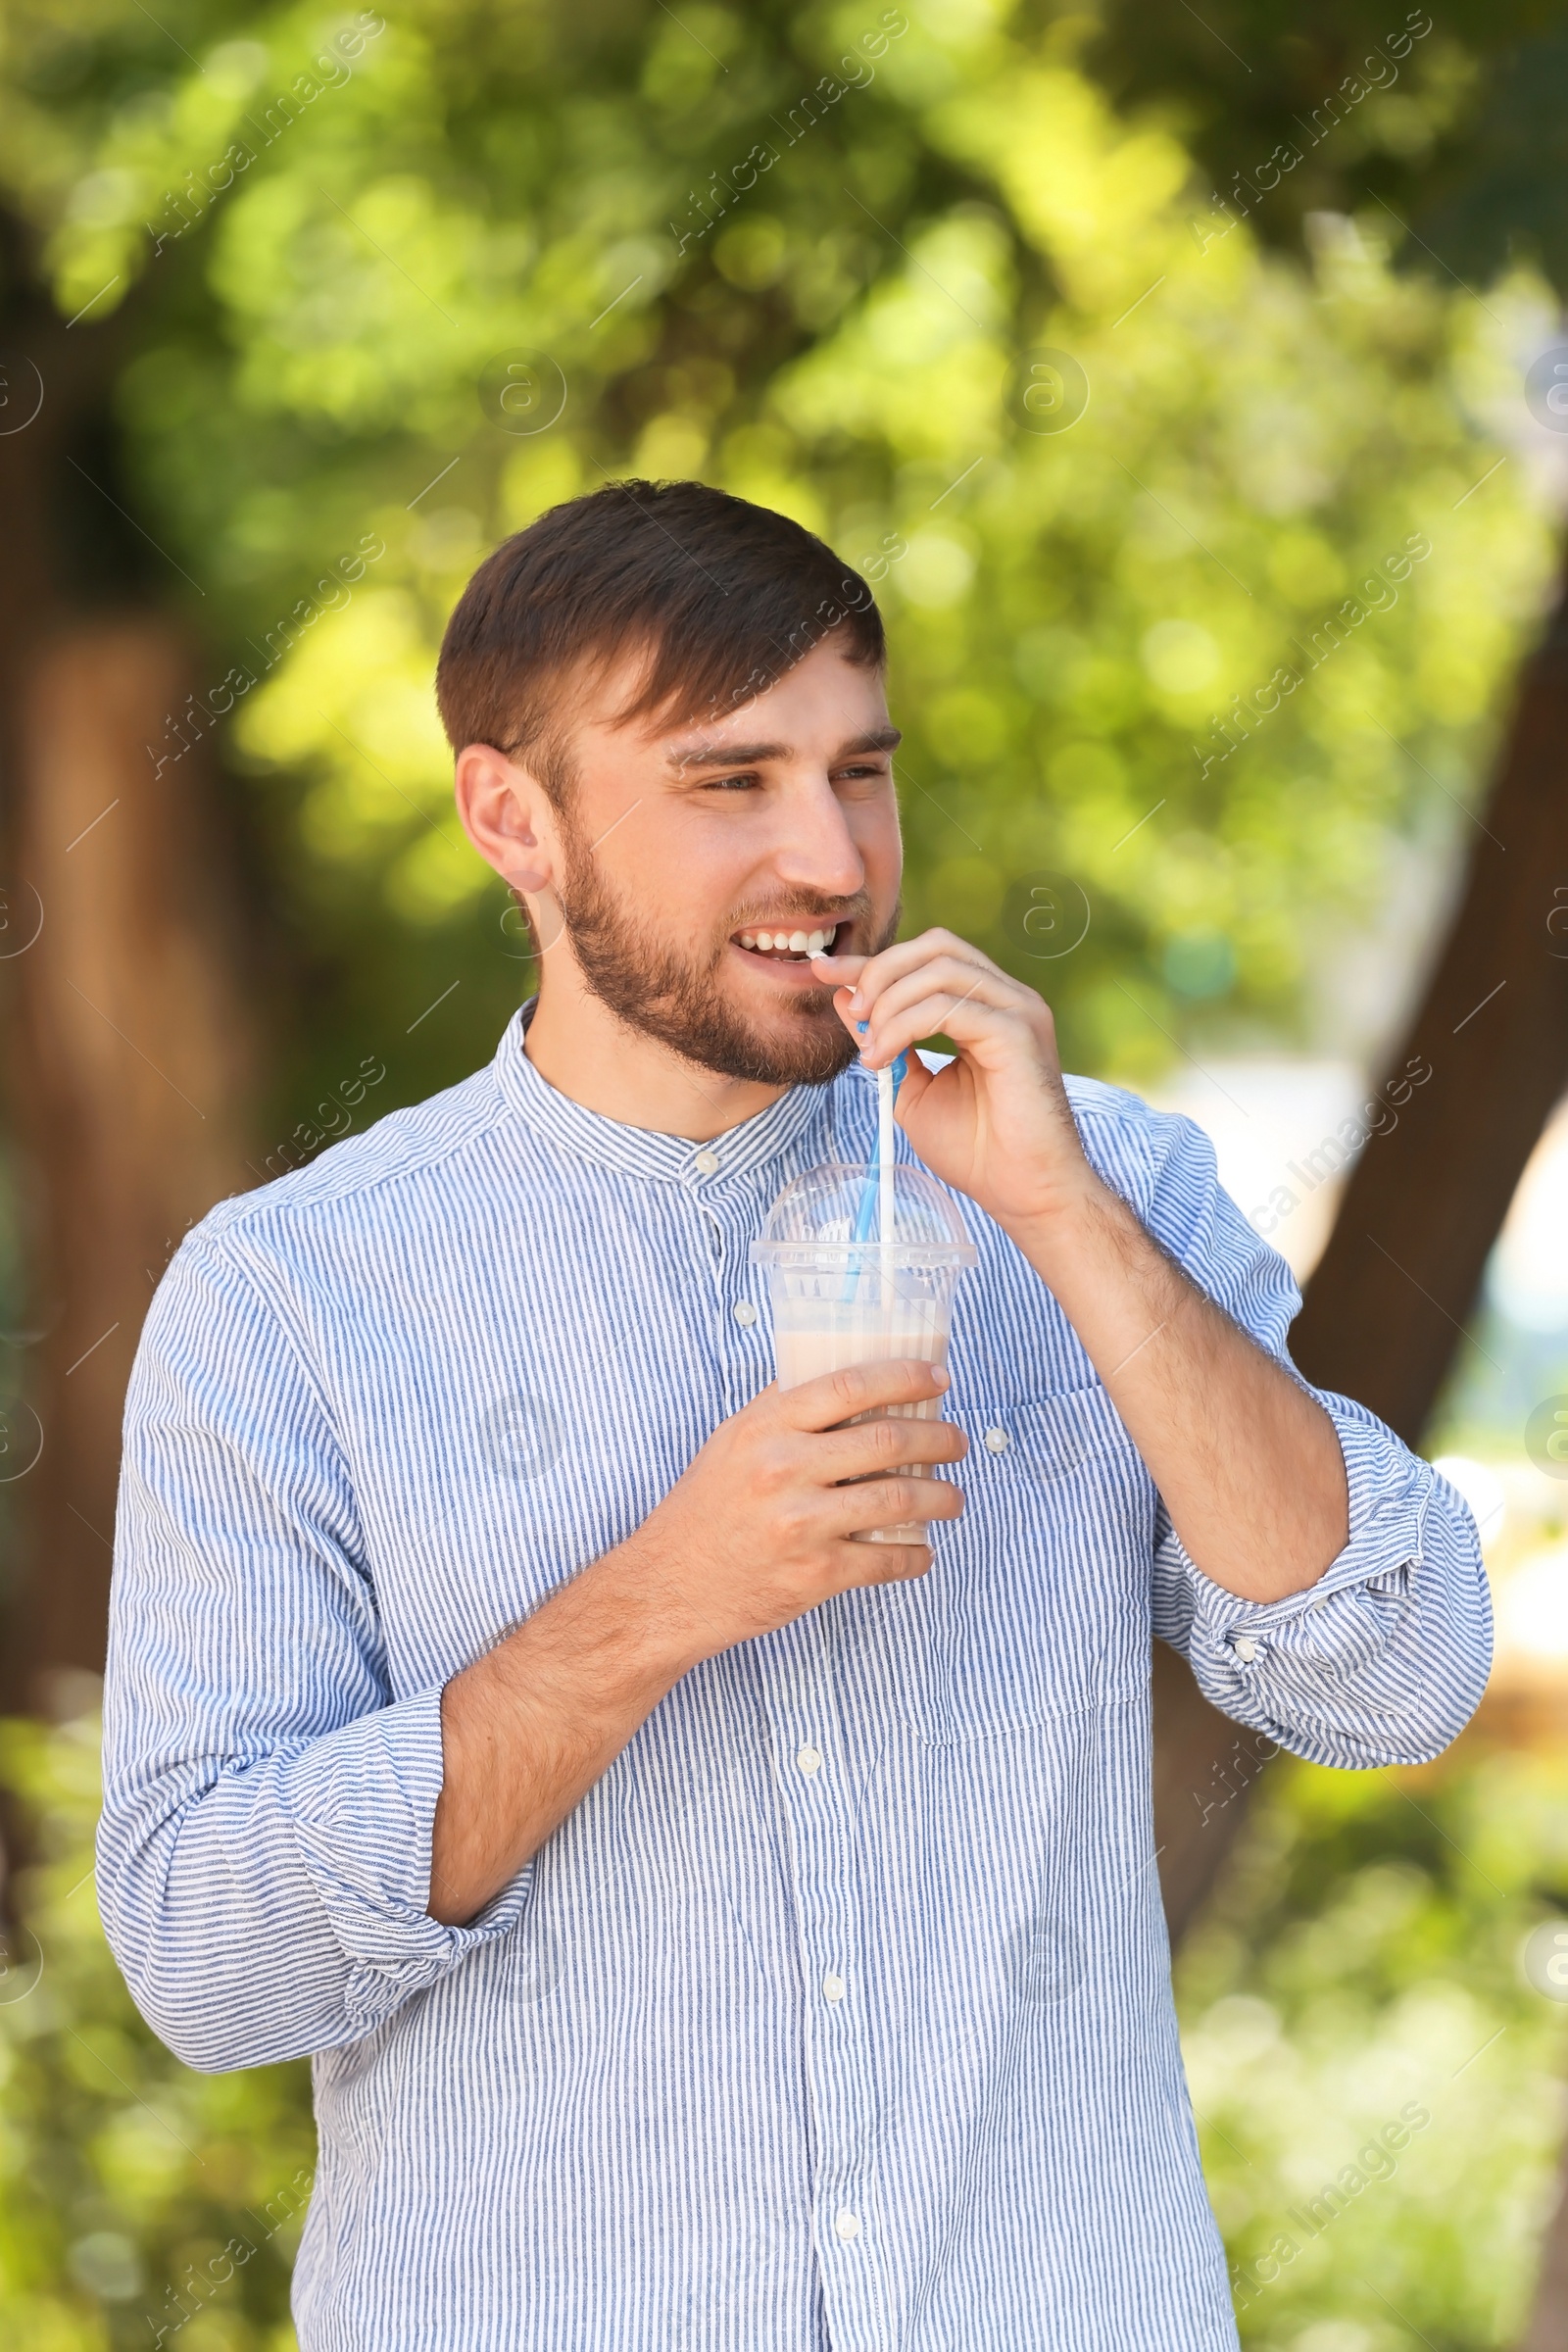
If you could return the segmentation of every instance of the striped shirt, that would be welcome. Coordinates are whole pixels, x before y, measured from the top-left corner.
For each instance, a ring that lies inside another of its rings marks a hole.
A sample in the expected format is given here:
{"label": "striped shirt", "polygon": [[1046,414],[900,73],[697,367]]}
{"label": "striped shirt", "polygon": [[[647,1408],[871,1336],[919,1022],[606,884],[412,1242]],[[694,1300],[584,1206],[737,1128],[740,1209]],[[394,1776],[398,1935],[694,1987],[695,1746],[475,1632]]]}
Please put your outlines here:
{"label": "striped shirt", "polygon": [[[127,1400],[108,1681],[100,1896],[112,1942],[144,2016],[185,2062],[217,2071],[313,2054],[321,2157],[293,2290],[303,2352],[1016,2352],[1024,2344],[1233,2352],[1236,2334],[1180,2060],[1151,1821],[1150,1634],[1177,1643],[1214,1703],[1303,1757],[1349,1768],[1432,1758],[1467,1722],[1489,1668],[1489,1614],[1474,1524],[1456,1494],[1353,1402],[1326,1396],[1349,1470],[1350,1541],[1313,1592],[1256,1607],[1209,1582],[1187,1556],[1115,1409],[1047,1287],[983,1212],[961,1203],[981,1262],[960,1282],[947,1408],[970,1436],[964,1520],[942,1528],[924,1579],[854,1591],[689,1671],[531,1863],[465,1928],[426,1912],[443,1684],[644,1520],[711,1432],[771,1378],[769,1305],[747,1251],[783,1183],[811,1164],[872,1154],[876,1092],[858,1072],[792,1092],[710,1146],[615,1124],[554,1091],[528,1063],[519,1014],[489,1067],[269,1186],[220,1204],[183,1243],[152,1304]],[[1197,1282],[1276,1354],[1299,1301],[1288,1271],[1222,1192],[1201,1131],[1099,1082],[1068,1082],[1089,1157]]]}

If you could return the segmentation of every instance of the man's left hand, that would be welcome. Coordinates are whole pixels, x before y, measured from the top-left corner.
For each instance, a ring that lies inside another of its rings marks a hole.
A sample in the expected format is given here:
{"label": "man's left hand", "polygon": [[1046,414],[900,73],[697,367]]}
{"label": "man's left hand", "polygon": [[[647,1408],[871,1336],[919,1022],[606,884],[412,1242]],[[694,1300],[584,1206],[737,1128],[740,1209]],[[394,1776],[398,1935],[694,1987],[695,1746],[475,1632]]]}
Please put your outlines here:
{"label": "man's left hand", "polygon": [[[1005,1228],[1047,1217],[1100,1188],[1082,1148],[1063,1085],[1052,1011],[1037,993],[1000,970],[982,953],[946,930],[934,929],[869,957],[821,956],[812,960],[818,978],[836,983],[835,1005],[872,1069],[884,1067],[907,1050],[908,1073],[899,1092],[896,1116],[921,1160],[941,1179],[973,1200]],[[953,1041],[956,1057],[935,1074],[926,1070],[912,1050],[916,1040],[941,1033]]]}
{"label": "man's left hand", "polygon": [[1056,1297],[1148,1467],[1190,1556],[1211,1580],[1259,1606],[1312,1586],[1348,1541],[1348,1479],[1336,1427],[1318,1399],[1205,1295],[1152,1237],[1133,1208],[1099,1178],[1086,1156],[1063,1087],[1051,1011],[1039,997],[949,932],[937,930],[867,958],[818,956],[812,966],[821,981],[840,983],[834,1004],[873,1068],[885,1067],[921,1038],[945,1033],[957,1056],[933,1075],[911,1054],[896,1114],[920,1158],[939,1178],[974,1200],[1005,1230]]}

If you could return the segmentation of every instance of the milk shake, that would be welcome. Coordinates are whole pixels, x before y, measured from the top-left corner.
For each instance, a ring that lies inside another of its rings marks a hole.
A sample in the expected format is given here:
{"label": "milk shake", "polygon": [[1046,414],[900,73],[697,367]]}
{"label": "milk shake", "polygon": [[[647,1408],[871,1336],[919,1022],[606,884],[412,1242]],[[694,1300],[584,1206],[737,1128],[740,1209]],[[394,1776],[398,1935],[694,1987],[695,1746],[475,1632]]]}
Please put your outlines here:
{"label": "milk shake", "polygon": [[[977,1258],[955,1203],[924,1172],[901,1164],[893,1172],[893,1232],[885,1238],[856,1240],[857,1211],[869,1174],[865,1168],[838,1166],[810,1169],[782,1193],[751,1256],[768,1270],[779,1384],[784,1389],[858,1363],[908,1358],[945,1366],[954,1298],[959,1273]],[[927,1523],[910,1522],[867,1532],[856,1540],[905,1544],[928,1541]],[[942,1402],[935,1400],[876,1409],[854,1419],[939,1418]],[[909,1464],[906,1470],[868,1474],[932,1476],[930,1466]]]}
{"label": "milk shake", "polygon": [[[944,1365],[948,1344],[947,1320],[896,1301],[886,1319],[879,1313],[865,1314],[825,1301],[797,1323],[787,1310],[782,1321],[775,1312],[775,1348],[779,1386],[786,1389],[859,1362],[910,1358]],[[852,1423],[882,1418],[935,1419],[942,1416],[940,1398],[890,1406],[852,1417]],[[865,1533],[852,1540],[924,1544],[927,1540],[927,1524],[913,1522]],[[866,1474],[871,1478],[893,1475],[927,1477],[934,1475],[929,1465],[909,1464],[902,1471]]]}

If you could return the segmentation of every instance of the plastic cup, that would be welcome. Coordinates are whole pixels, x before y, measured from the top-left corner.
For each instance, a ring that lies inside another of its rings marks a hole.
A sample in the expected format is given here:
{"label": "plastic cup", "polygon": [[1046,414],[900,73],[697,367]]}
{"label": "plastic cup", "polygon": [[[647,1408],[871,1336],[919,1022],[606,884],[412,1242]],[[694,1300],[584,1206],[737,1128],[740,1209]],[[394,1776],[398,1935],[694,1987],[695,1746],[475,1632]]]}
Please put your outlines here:
{"label": "plastic cup", "polygon": [[[945,1367],[957,1279],[978,1258],[954,1200],[924,1172],[900,1163],[893,1171],[893,1231],[858,1240],[867,1183],[876,1184],[877,1170],[849,1165],[820,1165],[792,1180],[775,1202],[750,1257],[766,1271],[770,1293],[778,1382],[784,1390],[854,1364],[907,1358]],[[852,1417],[856,1421],[941,1418],[941,1399],[879,1408]],[[926,1544],[929,1526],[922,1520],[867,1531],[856,1540],[901,1544]],[[867,1474],[872,1478],[935,1475],[928,1465],[909,1464],[906,1469]]]}

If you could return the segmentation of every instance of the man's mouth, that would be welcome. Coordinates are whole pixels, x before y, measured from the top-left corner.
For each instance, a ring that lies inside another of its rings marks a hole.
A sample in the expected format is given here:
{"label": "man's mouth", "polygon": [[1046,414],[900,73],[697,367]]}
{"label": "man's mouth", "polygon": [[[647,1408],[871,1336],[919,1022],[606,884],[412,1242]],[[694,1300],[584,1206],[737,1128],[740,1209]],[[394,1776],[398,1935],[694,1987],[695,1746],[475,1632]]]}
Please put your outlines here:
{"label": "man's mouth", "polygon": [[732,934],[733,942],[745,952],[779,961],[805,964],[812,955],[832,953],[840,930],[848,927],[837,923],[825,927],[819,923],[809,926],[798,926],[792,929],[758,927],[749,927]]}

